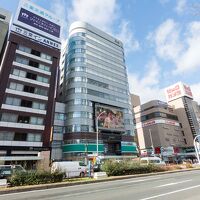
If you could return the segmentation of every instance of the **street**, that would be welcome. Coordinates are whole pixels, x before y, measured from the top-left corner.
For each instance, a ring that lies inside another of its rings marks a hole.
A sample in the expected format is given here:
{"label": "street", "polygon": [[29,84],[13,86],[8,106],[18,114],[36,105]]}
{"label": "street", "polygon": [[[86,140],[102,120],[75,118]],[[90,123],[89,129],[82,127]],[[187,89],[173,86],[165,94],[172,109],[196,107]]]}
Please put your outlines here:
{"label": "street", "polygon": [[75,200],[79,199],[92,200],[120,200],[124,199],[145,200],[155,199],[158,200],[180,200],[200,200],[200,170],[195,170],[197,171],[192,171],[177,173],[161,175],[146,177],[136,178],[114,181],[99,183],[88,184],[82,185],[59,188],[34,191],[25,192],[9,194],[0,195],[0,200],[32,200],[30,199],[39,200]]}

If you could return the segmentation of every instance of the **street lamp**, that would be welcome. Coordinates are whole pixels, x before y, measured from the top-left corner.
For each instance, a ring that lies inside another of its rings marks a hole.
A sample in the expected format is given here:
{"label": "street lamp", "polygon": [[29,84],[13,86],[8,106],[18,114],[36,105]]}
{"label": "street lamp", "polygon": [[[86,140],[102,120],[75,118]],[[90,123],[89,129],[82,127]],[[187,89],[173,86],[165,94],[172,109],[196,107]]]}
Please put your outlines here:
{"label": "street lamp", "polygon": [[152,150],[153,157],[154,155],[155,157],[154,148],[152,137],[151,129],[149,129],[150,138]]}
{"label": "street lamp", "polygon": [[107,111],[104,111],[100,113],[96,118],[96,148],[97,158],[98,156],[98,142],[99,144],[98,135],[98,130],[99,132],[98,127],[98,121],[100,116],[106,112]]}
{"label": "street lamp", "polygon": [[[199,145],[200,137],[200,135],[196,135],[193,142],[194,143],[194,147],[196,152],[196,156],[198,160],[199,165],[200,163],[200,159],[199,155],[200,151],[200,145],[199,147],[200,143]],[[198,142],[198,143],[197,144],[197,142]]]}

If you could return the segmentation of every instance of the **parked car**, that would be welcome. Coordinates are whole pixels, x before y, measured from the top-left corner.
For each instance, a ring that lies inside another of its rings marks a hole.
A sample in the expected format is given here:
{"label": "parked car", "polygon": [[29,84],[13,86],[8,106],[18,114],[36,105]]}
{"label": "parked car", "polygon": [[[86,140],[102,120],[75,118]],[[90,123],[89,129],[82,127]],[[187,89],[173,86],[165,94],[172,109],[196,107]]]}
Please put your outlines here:
{"label": "parked car", "polygon": [[26,170],[20,165],[0,165],[0,178],[2,179],[6,178],[6,179],[10,177],[13,174],[17,172],[26,172]]}
{"label": "parked car", "polygon": [[75,177],[84,177],[87,173],[87,167],[83,162],[77,161],[62,161],[58,162],[53,162],[51,167],[51,171],[53,172],[58,171],[62,172],[66,175],[64,176],[68,178]]}
{"label": "parked car", "polygon": [[148,164],[146,165],[151,164],[162,166],[165,166],[166,164],[165,163],[161,158],[157,157],[144,157],[140,159],[140,163],[143,164]]}

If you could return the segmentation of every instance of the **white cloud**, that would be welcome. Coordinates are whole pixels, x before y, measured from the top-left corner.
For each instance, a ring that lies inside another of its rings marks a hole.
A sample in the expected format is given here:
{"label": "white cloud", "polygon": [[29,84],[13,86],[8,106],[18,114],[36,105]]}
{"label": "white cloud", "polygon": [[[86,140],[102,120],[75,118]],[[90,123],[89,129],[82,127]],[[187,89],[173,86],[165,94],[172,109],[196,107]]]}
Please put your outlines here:
{"label": "white cloud", "polygon": [[183,12],[186,10],[187,6],[187,1],[185,0],[177,0],[177,5],[176,3],[175,11],[179,14],[185,13]]}
{"label": "white cloud", "polygon": [[119,34],[116,35],[116,37],[122,41],[123,41],[124,44],[124,48],[127,53],[131,51],[134,51],[139,49],[140,47],[139,43],[135,38],[132,31],[131,29],[130,31],[129,22],[124,20],[125,21],[122,21],[119,28],[120,30]]}
{"label": "white cloud", "polygon": [[61,0],[52,0],[51,3],[51,9],[63,20],[64,30],[65,37],[68,33],[68,29],[70,24],[75,21],[84,21],[89,23],[104,31],[105,31],[120,39],[124,44],[126,50],[127,48],[127,52],[134,51],[139,49],[139,42],[135,38],[133,32],[130,28],[129,22],[121,16],[120,9],[117,0],[73,0],[69,1]]}
{"label": "white cloud", "polygon": [[153,32],[149,34],[147,38],[155,43],[156,51],[157,55],[161,58],[165,60],[173,60],[177,58],[181,51],[183,47],[180,40],[179,36],[180,32],[180,28],[178,24],[173,21],[175,20],[169,19],[163,23]]}
{"label": "white cloud", "polygon": [[141,99],[141,102],[144,103],[148,101],[157,99],[161,100],[166,101],[164,94],[164,89],[163,89],[159,87],[160,73],[160,67],[158,64],[156,59],[152,59],[146,66],[146,72],[143,76],[142,79],[139,75],[135,73],[129,73],[128,75],[130,91],[131,93],[139,95]]}
{"label": "white cloud", "polygon": [[190,86],[192,91],[194,100],[198,102],[200,105],[200,91],[199,93],[200,87],[200,81],[199,83],[193,84]]}
{"label": "white cloud", "polygon": [[182,73],[186,71],[194,71],[198,69],[200,69],[200,58],[199,54],[200,50],[200,21],[196,22],[198,21],[190,23],[187,27],[187,34],[185,40],[187,47],[180,55],[175,62],[176,62],[177,67],[175,71],[174,72],[175,74],[180,73]]}
{"label": "white cloud", "polygon": [[71,22],[79,20],[87,22],[92,24],[105,31],[111,31],[110,29],[117,17],[116,12],[117,14],[117,5],[116,0],[108,0],[110,1],[104,0],[100,0],[102,1],[96,0],[73,0],[72,2],[72,6],[69,11],[68,14],[68,18],[70,22]]}

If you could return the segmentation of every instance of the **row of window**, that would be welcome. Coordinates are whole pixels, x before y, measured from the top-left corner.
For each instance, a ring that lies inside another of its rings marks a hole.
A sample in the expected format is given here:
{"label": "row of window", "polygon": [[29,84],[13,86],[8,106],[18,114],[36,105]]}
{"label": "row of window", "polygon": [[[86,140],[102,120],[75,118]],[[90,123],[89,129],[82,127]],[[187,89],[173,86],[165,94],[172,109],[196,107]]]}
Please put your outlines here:
{"label": "row of window", "polygon": [[66,114],[67,118],[67,119],[74,118],[88,118],[92,119],[92,113],[81,111],[77,111],[73,112],[69,112]]}
{"label": "row of window", "polygon": [[[141,120],[142,122],[150,119],[161,117],[161,118],[165,118],[173,120],[176,120],[177,122],[178,119],[176,115],[173,115],[160,112],[153,112],[155,113],[151,113],[147,115],[141,116]],[[137,118],[136,121],[137,123]]]}
{"label": "row of window", "polygon": [[67,102],[67,105],[79,105],[92,106],[92,102],[88,100],[84,99],[73,99],[75,100],[71,100]]}
{"label": "row of window", "polygon": [[63,121],[66,120],[66,115],[63,113],[55,113],[54,118],[55,120],[59,120]]}
{"label": "row of window", "polygon": [[28,47],[22,46],[24,45],[19,45],[18,48],[19,50],[33,55],[40,57],[47,60],[52,61],[52,56],[49,55],[45,53],[40,52],[36,50],[32,49]]}
{"label": "row of window", "polygon": [[41,142],[41,134],[35,133],[26,133],[14,132],[0,131],[0,141],[20,141],[35,142]]}
{"label": "row of window", "polygon": [[98,81],[96,81],[96,80],[84,77],[77,77],[79,76],[68,79],[67,83],[65,84],[70,84],[76,82],[87,82],[89,84],[104,88],[112,90],[118,92],[122,93],[127,94],[127,90],[122,89],[108,84]]}
{"label": "row of window", "polygon": [[67,90],[67,94],[82,93],[86,94],[86,93],[91,95],[106,99],[113,101],[124,103],[127,103],[127,99],[118,97],[113,95],[108,94],[94,90],[86,88],[82,88],[84,87],[80,88],[71,88]]}
{"label": "row of window", "polygon": [[93,127],[92,127],[88,125],[68,125],[70,126],[66,126],[66,133],[75,132],[92,132],[93,131]]}
{"label": "row of window", "polygon": [[19,106],[32,108],[35,109],[45,110],[46,108],[46,104],[42,103],[36,102],[31,101],[18,98],[10,97],[6,97],[6,99],[5,103],[9,105]]}
{"label": "row of window", "polygon": [[40,95],[46,96],[48,95],[48,91],[46,89],[38,88],[31,86],[24,85],[19,83],[10,82],[9,89],[20,91],[31,93],[37,94]]}
{"label": "row of window", "polygon": [[30,60],[27,58],[22,57],[20,56],[16,56],[15,61],[22,64],[31,66],[32,67],[36,68],[46,71],[50,72],[48,71],[50,71],[50,67],[34,61]]}
{"label": "row of window", "polygon": [[72,48],[73,50],[76,46],[77,45],[84,45],[87,43],[83,40],[74,40],[74,38],[70,38],[69,43],[67,44],[69,44],[68,46],[69,52]]}
{"label": "row of window", "polygon": [[83,57],[75,57],[77,58],[73,58],[69,59],[68,63],[70,66],[70,64],[79,62],[84,63],[86,62],[86,59]]}
{"label": "row of window", "polygon": [[2,113],[1,116],[1,121],[7,122],[20,123],[30,124],[39,125],[43,125],[44,119],[40,117],[28,116],[21,116],[16,114],[10,113]]}
{"label": "row of window", "polygon": [[17,69],[14,69],[13,71],[13,75],[21,77],[30,79],[45,83],[49,83],[49,79],[45,77],[32,73]]}

